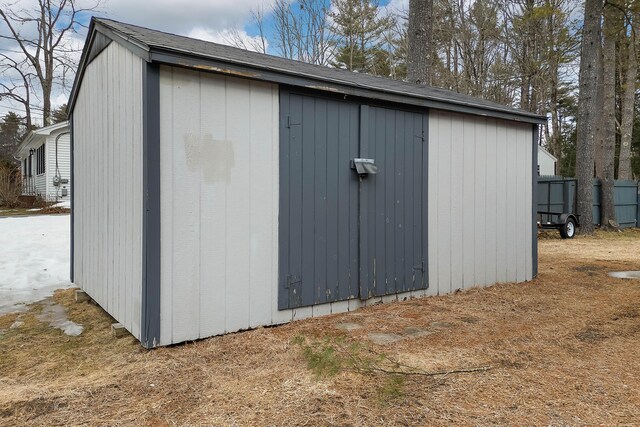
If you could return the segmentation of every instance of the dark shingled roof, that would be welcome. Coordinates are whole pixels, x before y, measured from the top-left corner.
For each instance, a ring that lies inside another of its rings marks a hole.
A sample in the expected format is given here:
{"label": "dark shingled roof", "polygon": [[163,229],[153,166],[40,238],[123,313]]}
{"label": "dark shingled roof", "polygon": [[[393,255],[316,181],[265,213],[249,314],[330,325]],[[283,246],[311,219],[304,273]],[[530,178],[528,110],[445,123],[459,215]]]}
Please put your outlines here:
{"label": "dark shingled roof", "polygon": [[[334,92],[443,109],[504,118],[535,123],[546,121],[545,117],[492,102],[438,88],[417,85],[387,78],[311,64],[176,35],[102,18],[93,18],[91,27],[113,39],[118,38],[139,48],[141,53],[147,53],[146,60],[215,71],[268,81],[294,85]],[[80,66],[86,66],[86,62]]]}

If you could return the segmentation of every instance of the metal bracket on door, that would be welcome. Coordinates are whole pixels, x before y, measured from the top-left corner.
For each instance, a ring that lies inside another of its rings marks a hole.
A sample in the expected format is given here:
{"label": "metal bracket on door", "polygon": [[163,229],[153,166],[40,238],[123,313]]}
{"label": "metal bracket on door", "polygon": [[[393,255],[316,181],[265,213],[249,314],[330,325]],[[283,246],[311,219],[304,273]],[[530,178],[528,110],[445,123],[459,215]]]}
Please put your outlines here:
{"label": "metal bracket on door", "polygon": [[290,127],[296,125],[301,125],[301,123],[293,123],[291,119],[291,116],[287,116],[287,123],[286,127],[288,128],[292,128]]}

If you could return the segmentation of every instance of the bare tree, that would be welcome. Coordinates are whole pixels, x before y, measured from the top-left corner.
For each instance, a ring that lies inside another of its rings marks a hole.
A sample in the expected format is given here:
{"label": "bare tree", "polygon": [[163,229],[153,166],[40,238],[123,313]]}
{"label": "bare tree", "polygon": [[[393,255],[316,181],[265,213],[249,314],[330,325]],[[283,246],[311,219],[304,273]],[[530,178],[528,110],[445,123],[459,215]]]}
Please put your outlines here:
{"label": "bare tree", "polygon": [[599,73],[601,50],[601,32],[602,0],[585,0],[584,26],[583,27],[581,57],[579,81],[579,92],[576,161],[577,193],[577,209],[581,222],[581,234],[593,234],[593,218],[592,214],[593,192],[594,142],[598,118],[600,113],[597,109],[597,87],[599,83]]}
{"label": "bare tree", "polygon": [[614,191],[615,156],[616,128],[616,119],[615,115],[616,107],[615,97],[616,88],[615,83],[616,77],[616,40],[618,36],[620,25],[623,21],[620,16],[619,10],[607,4],[604,9],[604,20],[602,66],[602,113],[599,118],[602,120],[599,156],[600,167],[596,168],[598,177],[601,183],[601,226],[606,229],[614,225],[616,220],[615,212]]}
{"label": "bare tree", "polygon": [[409,7],[408,37],[407,74],[407,79],[413,83],[431,85],[431,72],[433,44],[433,0],[410,0]]}
{"label": "bare tree", "polygon": [[76,67],[75,57],[81,48],[75,49],[69,42],[69,37],[83,26],[81,19],[83,13],[97,9],[100,0],[94,2],[88,7],[78,7],[78,0],[38,0],[33,7],[24,6],[19,0],[0,3],[0,38],[6,41],[3,45],[7,47],[0,51],[0,69],[2,73],[0,89],[0,99],[7,98],[22,105],[25,111],[27,129],[33,128],[34,110],[41,110],[44,125],[50,124],[52,92],[56,84],[63,90],[72,81],[71,77]]}
{"label": "bare tree", "polygon": [[329,29],[329,12],[323,2],[312,0],[299,0],[292,3],[286,0],[275,0],[272,11],[273,19],[274,47],[279,56],[319,65],[328,65],[335,45],[333,37]]}
{"label": "bare tree", "polygon": [[234,47],[266,54],[268,43],[265,30],[264,10],[261,7],[251,11],[251,20],[258,30],[258,33],[256,37],[247,37],[246,34],[241,33],[237,28],[233,28],[223,35],[223,39],[226,43]]}
{"label": "bare tree", "polygon": [[640,17],[640,10],[634,10],[630,18],[631,23],[626,42],[625,71],[622,99],[621,124],[621,133],[620,150],[618,164],[618,178],[624,180],[628,180],[633,179],[631,165],[631,153],[632,135],[635,111],[635,100],[637,73],[637,50],[639,39],[637,32],[640,28],[638,24]]}

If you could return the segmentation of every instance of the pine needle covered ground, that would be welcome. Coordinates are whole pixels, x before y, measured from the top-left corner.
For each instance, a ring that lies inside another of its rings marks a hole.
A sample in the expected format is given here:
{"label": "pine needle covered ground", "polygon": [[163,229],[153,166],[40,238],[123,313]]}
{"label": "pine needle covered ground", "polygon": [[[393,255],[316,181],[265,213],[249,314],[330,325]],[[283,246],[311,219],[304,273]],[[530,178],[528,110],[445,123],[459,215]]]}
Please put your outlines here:
{"label": "pine needle covered ground", "polygon": [[[620,233],[600,233],[594,237],[560,241],[553,232],[540,237],[540,277],[527,284],[502,284],[484,289],[474,289],[447,296],[413,300],[369,307],[355,312],[301,321],[275,328],[264,328],[146,352],[132,337],[117,339],[110,336],[111,318],[95,305],[73,302],[73,290],[59,291],[53,299],[67,308],[69,319],[86,327],[79,337],[70,337],[36,319],[43,306],[33,305],[27,313],[0,316],[0,425],[68,425],[318,425],[323,426],[420,425],[639,425],[640,417],[640,280],[613,279],[606,272],[618,270],[640,270],[640,231]],[[375,344],[372,338],[382,334],[394,338],[390,344]],[[9,328],[17,320],[24,322],[19,328]]]}

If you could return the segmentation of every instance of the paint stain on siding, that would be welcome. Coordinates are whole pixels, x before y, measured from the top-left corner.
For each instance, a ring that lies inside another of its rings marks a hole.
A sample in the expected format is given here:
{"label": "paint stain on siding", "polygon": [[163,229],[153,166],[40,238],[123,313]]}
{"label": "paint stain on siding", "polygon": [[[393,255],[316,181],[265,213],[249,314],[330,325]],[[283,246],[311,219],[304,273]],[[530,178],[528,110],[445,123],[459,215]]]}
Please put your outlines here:
{"label": "paint stain on siding", "polygon": [[231,171],[235,165],[235,158],[233,141],[218,139],[214,139],[212,134],[208,133],[202,136],[187,132],[184,136],[185,159],[190,172],[194,172],[201,171],[205,183],[229,183],[231,179]]}

